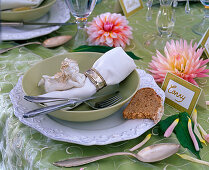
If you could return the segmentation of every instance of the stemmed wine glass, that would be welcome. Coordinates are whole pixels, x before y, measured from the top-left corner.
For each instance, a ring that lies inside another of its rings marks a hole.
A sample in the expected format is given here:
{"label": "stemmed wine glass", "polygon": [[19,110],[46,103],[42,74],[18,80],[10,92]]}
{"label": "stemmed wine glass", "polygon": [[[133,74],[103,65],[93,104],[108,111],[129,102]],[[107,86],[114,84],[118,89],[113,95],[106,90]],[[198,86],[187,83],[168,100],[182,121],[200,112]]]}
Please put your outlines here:
{"label": "stemmed wine glass", "polygon": [[201,35],[202,35],[206,32],[209,27],[209,0],[200,0],[203,5],[204,5],[205,9],[205,11],[204,9],[205,13],[204,17],[201,22],[195,25],[194,25],[192,29],[194,33]]}
{"label": "stemmed wine glass", "polygon": [[86,28],[87,18],[92,12],[95,6],[97,0],[66,0],[68,5],[70,9],[71,14],[76,18],[77,28],[77,32],[75,36],[74,41],[73,48],[76,48],[80,46],[81,45],[85,45],[86,43],[87,36],[86,32]]}
{"label": "stemmed wine glass", "polygon": [[160,8],[157,15],[156,21],[156,25],[158,33],[156,34],[148,35],[145,37],[146,39],[145,43],[143,44],[147,47],[156,48],[158,49],[164,47],[167,41],[177,38],[171,33],[173,33],[173,29],[175,24],[175,14],[173,9],[172,8],[172,4],[173,0],[160,0]]}
{"label": "stemmed wine glass", "polygon": [[170,37],[172,34],[175,22],[174,11],[173,13],[172,6],[171,7],[173,0],[160,0],[160,8],[158,12],[158,14],[156,20],[156,24],[158,32],[161,37]]}

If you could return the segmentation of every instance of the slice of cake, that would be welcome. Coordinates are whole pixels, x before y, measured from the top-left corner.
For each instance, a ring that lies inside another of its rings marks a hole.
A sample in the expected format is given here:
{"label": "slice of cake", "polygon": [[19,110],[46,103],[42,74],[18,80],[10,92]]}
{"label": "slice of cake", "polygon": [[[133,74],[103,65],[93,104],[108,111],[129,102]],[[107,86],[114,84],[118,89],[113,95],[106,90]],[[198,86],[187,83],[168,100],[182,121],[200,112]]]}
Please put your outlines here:
{"label": "slice of cake", "polygon": [[124,118],[129,119],[152,119],[156,123],[161,119],[163,112],[163,108],[161,98],[152,88],[140,88],[133,97],[128,105],[123,112],[123,114]]}

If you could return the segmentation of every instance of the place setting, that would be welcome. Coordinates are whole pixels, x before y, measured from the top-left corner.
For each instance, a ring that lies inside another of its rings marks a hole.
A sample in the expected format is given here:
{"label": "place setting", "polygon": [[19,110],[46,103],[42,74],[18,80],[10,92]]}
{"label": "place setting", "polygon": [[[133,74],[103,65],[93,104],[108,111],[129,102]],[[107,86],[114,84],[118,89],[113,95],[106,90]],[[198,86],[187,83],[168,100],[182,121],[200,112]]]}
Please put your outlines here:
{"label": "place setting", "polygon": [[[65,23],[70,19],[70,13],[69,9],[67,5],[63,0],[59,1],[53,0],[54,1],[48,0],[39,0],[32,2],[25,0],[11,2],[6,0],[2,0],[1,3],[1,41],[16,40],[25,40],[45,35],[50,33],[58,29]],[[55,23],[52,25],[47,25],[50,23]]]}
{"label": "place setting", "polygon": [[[100,1],[94,0],[20,0],[1,0],[1,39],[6,44],[12,41],[18,42],[18,44],[8,48],[0,48],[0,69],[2,73],[1,79],[4,84],[0,84],[0,90],[2,97],[2,101],[9,101],[7,107],[2,105],[2,109],[9,109],[5,116],[6,122],[3,128],[11,130],[15,126],[19,127],[18,136],[19,142],[15,143],[15,139],[11,136],[9,140],[14,143],[14,157],[18,151],[21,156],[17,166],[21,167],[30,165],[29,169],[38,168],[49,168],[53,169],[77,167],[81,170],[88,169],[107,168],[119,169],[120,165],[124,169],[146,168],[151,166],[155,168],[165,169],[170,167],[186,169],[190,166],[194,168],[199,167],[207,168],[209,164],[209,157],[207,157],[209,139],[207,125],[208,121],[209,89],[208,80],[209,28],[200,33],[194,23],[184,29],[193,34],[189,37],[183,36],[183,30],[175,30],[174,26],[178,21],[177,16],[188,17],[201,8],[202,3],[207,11],[207,3],[201,1],[196,8],[194,4],[188,1],[161,0],[157,3],[149,0],[145,2],[140,0],[127,1],[123,0],[112,1],[104,0]],[[29,148],[37,150],[37,154],[31,154],[30,158],[24,155],[22,148],[29,144]],[[67,25],[76,25],[77,29],[73,36],[69,35],[70,27]],[[46,56],[42,50],[50,48],[51,56]],[[60,47],[65,49],[60,53],[55,53]],[[16,120],[16,124],[7,124],[10,120]],[[139,25],[147,26],[147,30],[143,30]],[[203,22],[207,25],[207,17],[204,17]],[[57,30],[56,37],[52,32]],[[58,32],[64,28],[65,32]],[[10,82],[12,87],[6,86]],[[6,157],[9,154],[3,151]],[[7,138],[2,138],[6,143]],[[190,37],[198,37],[194,40]],[[43,139],[48,142],[43,143]],[[75,152],[72,148],[77,148]],[[22,140],[24,136],[28,136]]]}

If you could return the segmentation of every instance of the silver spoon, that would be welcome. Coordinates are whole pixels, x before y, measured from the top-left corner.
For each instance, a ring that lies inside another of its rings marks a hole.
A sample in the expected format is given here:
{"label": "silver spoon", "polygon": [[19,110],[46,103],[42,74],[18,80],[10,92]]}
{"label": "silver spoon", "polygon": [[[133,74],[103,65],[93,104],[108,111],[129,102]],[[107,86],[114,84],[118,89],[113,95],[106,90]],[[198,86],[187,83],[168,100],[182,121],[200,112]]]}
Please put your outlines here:
{"label": "silver spoon", "polygon": [[146,162],[156,162],[167,158],[174,154],[179,150],[180,146],[179,144],[169,143],[162,143],[160,144],[156,144],[146,147],[140,151],[136,154],[128,152],[119,152],[113,153],[97,156],[89,157],[71,158],[69,159],[56,162],[53,163],[53,165],[60,167],[73,167],[83,165],[103,159],[114,156],[123,155],[127,155],[132,156],[139,160],[139,161]]}
{"label": "silver spoon", "polygon": [[0,54],[2,54],[16,48],[22,47],[27,45],[36,44],[42,45],[43,47],[47,48],[51,48],[59,46],[64,44],[70,40],[71,38],[72,40],[72,36],[68,35],[64,35],[62,36],[58,36],[47,39],[42,43],[37,41],[38,42],[30,42],[18,45],[8,48],[0,49]]}

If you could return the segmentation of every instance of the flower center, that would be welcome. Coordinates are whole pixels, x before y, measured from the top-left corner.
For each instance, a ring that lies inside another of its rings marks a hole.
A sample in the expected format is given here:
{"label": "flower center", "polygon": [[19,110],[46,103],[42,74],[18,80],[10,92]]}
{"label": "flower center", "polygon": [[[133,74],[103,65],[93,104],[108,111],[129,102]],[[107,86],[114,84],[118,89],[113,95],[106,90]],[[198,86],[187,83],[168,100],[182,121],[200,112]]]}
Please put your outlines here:
{"label": "flower center", "polygon": [[[182,55],[180,54],[176,55],[175,58],[174,67],[181,73],[183,73],[185,69],[185,63]],[[182,76],[183,78],[183,75]]]}
{"label": "flower center", "polygon": [[179,53],[176,57],[176,60],[180,60],[181,59],[181,55]]}
{"label": "flower center", "polygon": [[108,20],[104,25],[103,30],[104,28],[104,31],[108,32],[112,31],[113,27],[113,23],[109,23]]}

